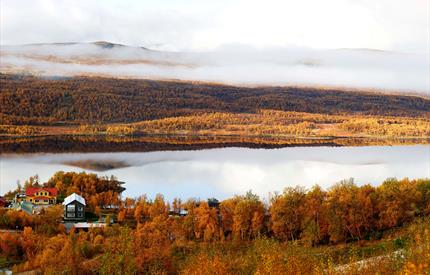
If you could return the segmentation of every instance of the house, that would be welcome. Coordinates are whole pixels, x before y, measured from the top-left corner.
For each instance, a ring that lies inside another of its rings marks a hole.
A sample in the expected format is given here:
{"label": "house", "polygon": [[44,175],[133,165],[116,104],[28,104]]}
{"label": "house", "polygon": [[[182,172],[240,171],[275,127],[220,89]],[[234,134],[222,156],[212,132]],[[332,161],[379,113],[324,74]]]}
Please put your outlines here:
{"label": "house", "polygon": [[[220,203],[219,202],[216,198],[208,198],[207,201],[208,207],[211,208],[215,208],[219,210]],[[199,207],[201,203],[202,202],[197,202],[196,205],[196,207]]]}
{"label": "house", "polygon": [[85,205],[86,207],[85,199],[81,196],[75,193],[74,193],[69,196],[65,198],[63,203],[64,207],[64,220],[69,221],[81,221],[85,220]]}
{"label": "house", "polygon": [[15,195],[15,196],[13,200],[13,204],[18,204],[22,202],[25,202],[26,200],[26,195],[22,193],[18,193],[16,194]]}
{"label": "house", "polygon": [[172,217],[186,217],[184,216],[188,215],[188,211],[184,209],[180,209],[179,211],[172,211],[174,210],[169,211],[169,216]]}
{"label": "house", "polygon": [[6,207],[7,206],[7,202],[5,198],[1,196],[0,197],[0,207]]}
{"label": "house", "polygon": [[207,202],[209,207],[212,208],[214,208],[219,209],[219,205],[220,205],[219,201],[215,198],[208,198]]}
{"label": "house", "polygon": [[29,187],[26,190],[25,196],[26,195],[25,201],[31,203],[35,205],[45,205],[56,204],[57,200],[57,196],[58,192],[57,188],[40,187]]}

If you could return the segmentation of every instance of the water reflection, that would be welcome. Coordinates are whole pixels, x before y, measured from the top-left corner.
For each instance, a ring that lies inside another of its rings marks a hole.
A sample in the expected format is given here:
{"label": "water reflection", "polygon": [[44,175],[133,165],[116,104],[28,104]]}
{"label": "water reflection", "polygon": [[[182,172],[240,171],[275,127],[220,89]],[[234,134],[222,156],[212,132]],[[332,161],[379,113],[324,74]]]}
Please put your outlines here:
{"label": "water reflection", "polygon": [[[179,151],[104,153],[21,154],[11,155],[2,155],[0,161],[1,194],[15,187],[17,180],[22,181],[37,173],[44,182],[58,170],[71,171],[88,171],[103,175],[114,175],[126,183],[125,195],[133,197],[145,193],[152,197],[161,192],[169,199],[176,197],[186,198],[195,197],[200,198],[215,197],[222,199],[237,194],[242,194],[251,189],[265,199],[270,192],[280,191],[287,186],[301,185],[309,187],[315,184],[327,187],[340,180],[351,177],[361,184],[367,183],[378,184],[388,177],[409,178],[430,177],[430,146],[426,145],[410,146],[339,147],[295,147],[275,149],[224,148],[193,151]],[[91,171],[95,167],[103,167],[102,171]]]}

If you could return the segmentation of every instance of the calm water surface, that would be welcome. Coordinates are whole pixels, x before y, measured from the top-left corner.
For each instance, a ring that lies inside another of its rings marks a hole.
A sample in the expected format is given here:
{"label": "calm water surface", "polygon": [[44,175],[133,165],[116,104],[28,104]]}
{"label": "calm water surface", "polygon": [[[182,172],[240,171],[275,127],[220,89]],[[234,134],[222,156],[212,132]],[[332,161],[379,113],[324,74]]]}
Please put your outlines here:
{"label": "calm water surface", "polygon": [[269,193],[282,190],[286,187],[300,185],[310,187],[315,184],[327,187],[340,180],[353,177],[358,184],[370,183],[376,185],[389,177],[404,178],[402,177],[417,178],[430,177],[430,145],[417,145],[415,146],[380,146],[358,147],[293,147],[278,149],[225,148],[190,151],[177,151],[110,153],[90,153],[4,154],[0,156],[0,194],[14,188],[18,180],[22,182],[37,173],[42,181],[46,181],[57,171],[83,171],[92,172],[102,175],[115,175],[120,180],[125,182],[125,195],[135,197],[145,193],[152,198],[158,193],[164,194],[167,199],[178,197],[185,199],[194,197],[204,199],[211,197],[222,199],[251,190],[266,199]]}

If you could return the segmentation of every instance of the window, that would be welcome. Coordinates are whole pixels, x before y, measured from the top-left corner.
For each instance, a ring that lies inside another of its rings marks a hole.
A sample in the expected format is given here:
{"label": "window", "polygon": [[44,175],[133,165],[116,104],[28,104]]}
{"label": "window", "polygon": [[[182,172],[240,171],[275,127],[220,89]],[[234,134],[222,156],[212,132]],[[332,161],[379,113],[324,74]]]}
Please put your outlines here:
{"label": "window", "polygon": [[67,212],[73,212],[74,214],[75,210],[75,205],[67,205]]}
{"label": "window", "polygon": [[83,217],[83,212],[78,212],[78,217]]}
{"label": "window", "polygon": [[74,218],[75,217],[75,213],[73,212],[68,212],[67,214],[67,218],[68,217]]}
{"label": "window", "polygon": [[37,198],[35,201],[36,203],[40,201],[38,200]]}
{"label": "window", "polygon": [[44,202],[47,203],[48,201],[49,200],[45,199]]}

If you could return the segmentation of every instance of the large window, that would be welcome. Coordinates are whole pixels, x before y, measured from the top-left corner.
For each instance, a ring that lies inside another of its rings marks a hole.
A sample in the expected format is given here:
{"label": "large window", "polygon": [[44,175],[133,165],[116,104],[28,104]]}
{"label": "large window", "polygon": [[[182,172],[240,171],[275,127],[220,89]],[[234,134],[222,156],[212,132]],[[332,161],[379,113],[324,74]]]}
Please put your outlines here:
{"label": "large window", "polygon": [[75,205],[67,205],[67,212],[73,212],[74,214],[75,210]]}
{"label": "large window", "polygon": [[75,217],[75,213],[73,212],[67,212],[67,217],[75,218],[73,217]]}

